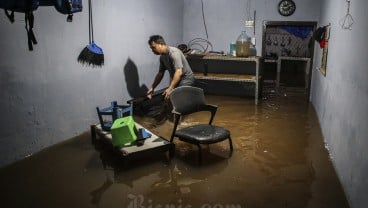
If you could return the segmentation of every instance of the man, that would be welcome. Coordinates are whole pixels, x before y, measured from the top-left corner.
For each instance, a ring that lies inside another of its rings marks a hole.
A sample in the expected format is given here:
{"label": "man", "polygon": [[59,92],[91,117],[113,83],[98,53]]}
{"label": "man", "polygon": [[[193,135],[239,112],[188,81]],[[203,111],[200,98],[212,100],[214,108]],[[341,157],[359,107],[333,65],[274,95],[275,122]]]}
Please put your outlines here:
{"label": "man", "polygon": [[161,81],[163,77],[166,69],[170,73],[171,81],[169,86],[163,93],[163,95],[167,101],[171,92],[175,87],[182,86],[189,86],[194,84],[194,76],[192,71],[182,51],[177,48],[171,46],[167,46],[162,36],[158,35],[154,35],[150,37],[148,42],[151,49],[153,53],[160,56],[160,64],[158,73],[156,75],[152,85],[147,92],[147,97],[151,98],[155,88]]}

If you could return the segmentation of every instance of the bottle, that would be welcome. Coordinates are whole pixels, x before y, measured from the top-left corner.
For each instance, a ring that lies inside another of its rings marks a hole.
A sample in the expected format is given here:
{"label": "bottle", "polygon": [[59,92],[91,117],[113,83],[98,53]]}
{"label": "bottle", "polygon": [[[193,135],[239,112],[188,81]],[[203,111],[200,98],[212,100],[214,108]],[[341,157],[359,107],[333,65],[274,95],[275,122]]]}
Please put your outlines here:
{"label": "bottle", "polygon": [[236,56],[241,57],[247,57],[249,56],[249,52],[251,41],[250,37],[247,36],[246,31],[242,31],[238,38],[237,37],[236,46]]}
{"label": "bottle", "polygon": [[257,52],[255,46],[252,44],[251,43],[249,50],[249,56],[256,56],[257,54]]}
{"label": "bottle", "polygon": [[234,56],[236,56],[236,42],[231,42],[230,45],[230,51],[229,55]]}

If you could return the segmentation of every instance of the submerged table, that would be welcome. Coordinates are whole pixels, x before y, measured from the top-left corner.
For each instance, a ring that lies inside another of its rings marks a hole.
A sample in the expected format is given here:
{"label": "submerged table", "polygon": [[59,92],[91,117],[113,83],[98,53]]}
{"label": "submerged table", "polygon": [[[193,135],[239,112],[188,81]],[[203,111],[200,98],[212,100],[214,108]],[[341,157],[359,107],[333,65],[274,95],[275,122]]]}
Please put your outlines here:
{"label": "submerged table", "polygon": [[[123,158],[128,159],[145,156],[145,155],[154,154],[165,152],[169,152],[169,160],[174,156],[175,145],[167,140],[154,134],[147,129],[145,130],[150,133],[152,136],[142,141],[142,143],[137,142],[133,142],[132,145],[121,147],[123,148],[114,148]],[[95,141],[98,139],[102,139],[106,141],[112,145],[112,138],[111,133],[103,130],[100,124],[91,125],[91,132],[92,140]],[[137,129],[143,128],[139,123],[135,123]]]}

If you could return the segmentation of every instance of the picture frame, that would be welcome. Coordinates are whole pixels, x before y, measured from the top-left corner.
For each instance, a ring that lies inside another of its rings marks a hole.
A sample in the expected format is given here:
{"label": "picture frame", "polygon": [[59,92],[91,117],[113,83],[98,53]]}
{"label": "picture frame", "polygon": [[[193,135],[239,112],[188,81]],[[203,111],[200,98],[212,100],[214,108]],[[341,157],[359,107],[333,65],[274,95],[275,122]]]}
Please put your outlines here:
{"label": "picture frame", "polygon": [[330,34],[330,27],[326,27],[325,38],[324,36],[325,40],[325,43],[323,48],[322,55],[321,65],[319,69],[321,73],[325,76],[326,76],[327,66],[328,49]]}

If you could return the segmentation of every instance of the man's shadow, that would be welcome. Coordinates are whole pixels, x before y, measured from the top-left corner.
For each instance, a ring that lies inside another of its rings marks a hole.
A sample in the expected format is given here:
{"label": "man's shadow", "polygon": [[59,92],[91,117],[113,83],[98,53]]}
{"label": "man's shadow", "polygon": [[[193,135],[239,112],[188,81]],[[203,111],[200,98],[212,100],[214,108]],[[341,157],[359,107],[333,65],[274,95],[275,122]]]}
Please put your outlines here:
{"label": "man's shadow", "polygon": [[132,99],[127,102],[133,104],[134,112],[136,115],[152,117],[158,122],[162,122],[167,119],[170,114],[171,116],[171,108],[167,107],[168,106],[161,94],[160,89],[152,99],[148,99],[146,95],[148,88],[146,85],[140,85],[139,80],[138,69],[134,61],[129,58],[128,59],[124,67],[124,71],[125,79],[127,90],[129,94]]}
{"label": "man's shadow", "polygon": [[148,89],[146,85],[141,85],[140,87],[139,80],[138,70],[136,65],[129,57],[124,67],[125,83],[126,81],[127,90],[131,98],[136,99],[145,96]]}

